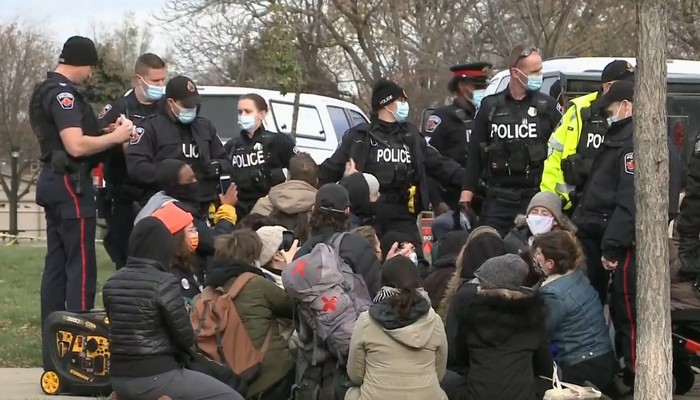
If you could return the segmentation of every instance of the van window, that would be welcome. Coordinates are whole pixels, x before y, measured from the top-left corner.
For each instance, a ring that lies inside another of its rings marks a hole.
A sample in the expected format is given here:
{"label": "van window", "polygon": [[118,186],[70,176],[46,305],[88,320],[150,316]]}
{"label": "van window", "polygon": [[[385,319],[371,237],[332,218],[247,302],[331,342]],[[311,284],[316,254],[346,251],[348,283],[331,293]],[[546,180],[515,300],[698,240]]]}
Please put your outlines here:
{"label": "van window", "polygon": [[[319,112],[315,106],[305,105],[300,105],[298,114],[296,136],[311,139],[325,141],[326,135],[321,121]],[[271,100],[270,104],[274,122],[278,132],[282,133],[291,134],[291,130],[294,104],[290,103],[282,102]]]}
{"label": "van window", "polygon": [[332,106],[327,106],[327,107],[333,126],[338,141],[340,141],[343,135],[350,127],[346,113],[344,108]]}
{"label": "van window", "polygon": [[503,91],[507,86],[510,81],[510,76],[508,75],[509,76],[504,76],[503,78],[499,83],[496,93]]}
{"label": "van window", "polygon": [[369,122],[367,120],[362,114],[352,110],[348,110],[348,111],[350,115],[350,123],[351,127],[354,127],[361,124]]}
{"label": "van window", "polygon": [[539,91],[544,94],[545,94],[549,95],[551,87],[553,86],[555,82],[559,79],[559,75],[554,75],[556,76],[544,77],[542,86]]}
{"label": "van window", "polygon": [[240,133],[240,129],[237,123],[237,110],[239,95],[203,95],[199,115],[211,121],[215,127],[218,135],[223,142],[227,141]]}

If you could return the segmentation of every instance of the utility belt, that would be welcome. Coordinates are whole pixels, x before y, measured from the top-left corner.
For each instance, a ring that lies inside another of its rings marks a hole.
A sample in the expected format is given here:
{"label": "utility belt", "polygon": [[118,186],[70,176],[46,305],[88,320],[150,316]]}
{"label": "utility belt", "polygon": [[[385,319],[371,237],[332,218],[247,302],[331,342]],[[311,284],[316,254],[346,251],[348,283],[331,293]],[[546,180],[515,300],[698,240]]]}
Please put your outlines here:
{"label": "utility belt", "polygon": [[578,154],[574,154],[561,161],[561,167],[564,179],[567,184],[579,187],[584,185],[592,169],[594,159],[584,157]]}
{"label": "utility belt", "polygon": [[514,207],[519,207],[525,201],[531,199],[534,195],[540,191],[539,188],[507,188],[496,186],[489,186],[486,191],[487,197],[494,199],[503,204],[510,205]]}
{"label": "utility belt", "polygon": [[422,205],[418,196],[417,188],[415,185],[411,185],[404,189],[394,189],[381,193],[382,200],[385,204],[394,205],[401,207],[407,207],[410,214],[416,214],[420,211]]}
{"label": "utility belt", "polygon": [[138,201],[144,198],[146,194],[146,190],[142,188],[133,185],[125,184],[110,184],[108,183],[105,189],[105,193],[106,197],[110,200],[124,202],[131,202]]}
{"label": "utility belt", "polygon": [[84,182],[88,181],[92,184],[90,175],[91,167],[89,162],[85,161],[79,161],[72,160],[64,150],[53,150],[48,157],[43,157],[44,161],[44,165],[49,167],[54,173],[67,175],[72,182],[75,193],[79,195],[83,193],[83,188]]}
{"label": "utility belt", "polygon": [[522,176],[528,177],[533,170],[540,169],[547,156],[547,147],[546,143],[539,141],[534,141],[517,140],[505,142],[498,141],[491,143],[482,143],[480,148],[482,159],[487,161],[483,177]]}

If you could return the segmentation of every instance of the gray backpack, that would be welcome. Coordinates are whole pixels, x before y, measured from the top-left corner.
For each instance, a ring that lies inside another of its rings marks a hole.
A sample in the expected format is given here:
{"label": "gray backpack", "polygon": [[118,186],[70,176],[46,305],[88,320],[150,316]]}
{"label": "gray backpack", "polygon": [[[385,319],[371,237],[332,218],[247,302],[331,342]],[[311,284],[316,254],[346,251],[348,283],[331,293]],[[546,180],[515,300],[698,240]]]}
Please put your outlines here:
{"label": "gray backpack", "polygon": [[[332,356],[344,364],[348,354],[350,341],[355,323],[360,313],[368,309],[372,303],[368,290],[363,278],[354,272],[350,267],[339,255],[339,245],[347,233],[333,234],[328,243],[318,243],[310,253],[298,259],[282,271],[282,280],[287,293],[295,302],[300,325],[298,333],[303,343],[309,343],[312,336],[316,344],[307,358],[308,362],[314,365],[324,362]],[[323,343],[323,348],[317,345]]]}

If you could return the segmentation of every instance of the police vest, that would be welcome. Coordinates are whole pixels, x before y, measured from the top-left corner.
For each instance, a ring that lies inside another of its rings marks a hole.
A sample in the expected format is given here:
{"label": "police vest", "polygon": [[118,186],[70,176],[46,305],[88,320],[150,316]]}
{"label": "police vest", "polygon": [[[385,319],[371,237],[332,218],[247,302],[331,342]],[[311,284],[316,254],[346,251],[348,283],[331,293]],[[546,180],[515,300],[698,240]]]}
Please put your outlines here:
{"label": "police vest", "polygon": [[[65,148],[61,140],[59,132],[50,115],[48,110],[44,108],[43,101],[46,95],[52,90],[62,86],[69,87],[69,84],[53,79],[48,79],[35,86],[30,103],[29,112],[30,124],[39,142],[41,154],[40,159],[43,162],[50,162],[54,151],[61,151],[65,152]],[[75,105],[81,110],[82,114],[81,127],[84,135],[91,136],[100,136],[97,119],[89,104],[81,93],[75,87],[70,86],[71,91],[75,98]],[[78,163],[86,160],[73,158],[65,153],[69,161]]]}
{"label": "police vest", "polygon": [[484,172],[486,177],[503,177],[507,176],[531,178],[533,184],[540,179],[543,163],[547,155],[547,139],[541,132],[552,131],[548,119],[543,117],[547,110],[547,100],[538,94],[532,94],[529,106],[522,110],[515,106],[508,106],[505,93],[496,94],[496,103],[491,109],[489,115],[489,141],[481,144],[482,158],[488,162]]}
{"label": "police vest", "polygon": [[[468,149],[467,148],[471,137],[474,121],[472,116],[469,116],[465,110],[457,106],[453,105],[454,113],[461,123],[463,130],[464,140],[459,142],[459,145],[449,151],[444,153],[444,155],[450,157],[461,165],[466,165]],[[457,132],[458,135],[463,132]]]}
{"label": "police vest", "polygon": [[414,155],[412,151],[413,143],[416,139],[412,134],[396,135],[386,135],[376,129],[368,132],[368,141],[369,147],[366,159],[364,163],[364,171],[375,176],[379,182],[380,186],[380,192],[397,192],[403,195],[409,186],[414,183],[416,177],[416,173],[414,165]]}
{"label": "police vest", "polygon": [[581,109],[581,117],[582,125],[579,140],[575,154],[568,157],[561,162],[562,173],[567,184],[579,187],[583,186],[590,175],[594,161],[597,156],[601,151],[606,131],[608,127],[607,122],[599,113],[594,113],[590,106]]}
{"label": "police vest", "polygon": [[271,185],[271,171],[269,162],[272,138],[271,134],[267,132],[263,132],[259,137],[254,137],[253,140],[247,141],[241,136],[237,137],[232,148],[231,157],[234,173],[234,180],[239,189],[246,190],[251,190],[268,191]]}

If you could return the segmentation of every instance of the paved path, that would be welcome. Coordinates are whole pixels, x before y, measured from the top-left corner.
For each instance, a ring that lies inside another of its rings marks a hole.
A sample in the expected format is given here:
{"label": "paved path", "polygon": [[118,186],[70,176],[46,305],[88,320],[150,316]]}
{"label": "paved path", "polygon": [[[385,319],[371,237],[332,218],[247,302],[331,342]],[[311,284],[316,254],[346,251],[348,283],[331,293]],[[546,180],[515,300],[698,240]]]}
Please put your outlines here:
{"label": "paved path", "polygon": [[[61,396],[47,396],[42,393],[39,383],[42,371],[40,368],[30,368],[26,369],[16,368],[0,368],[0,396],[0,400],[75,400],[80,399],[85,400],[85,397]],[[689,394],[682,396],[675,396],[673,400],[696,400],[700,399],[700,376],[698,375],[695,387]]]}

